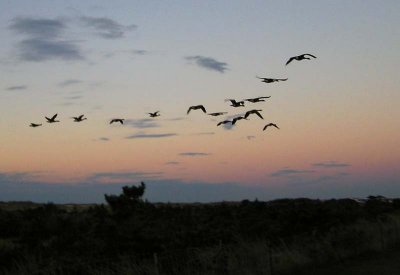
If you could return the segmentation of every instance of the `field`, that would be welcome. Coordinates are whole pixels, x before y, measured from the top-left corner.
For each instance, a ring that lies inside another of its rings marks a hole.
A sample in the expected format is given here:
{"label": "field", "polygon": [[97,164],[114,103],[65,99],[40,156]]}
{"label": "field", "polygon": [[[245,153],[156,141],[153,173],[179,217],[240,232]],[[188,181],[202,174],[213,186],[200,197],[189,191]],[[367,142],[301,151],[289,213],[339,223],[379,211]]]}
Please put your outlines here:
{"label": "field", "polygon": [[362,201],[347,199],[336,200],[284,199],[266,202],[257,201],[225,202],[209,204],[152,204],[141,199],[145,189],[144,183],[141,187],[125,187],[122,194],[105,196],[107,205],[59,205],[10,202],[0,204],[0,274],[215,274],[380,274],[393,274],[393,270],[399,270],[398,258],[400,254],[400,200],[372,197]]}

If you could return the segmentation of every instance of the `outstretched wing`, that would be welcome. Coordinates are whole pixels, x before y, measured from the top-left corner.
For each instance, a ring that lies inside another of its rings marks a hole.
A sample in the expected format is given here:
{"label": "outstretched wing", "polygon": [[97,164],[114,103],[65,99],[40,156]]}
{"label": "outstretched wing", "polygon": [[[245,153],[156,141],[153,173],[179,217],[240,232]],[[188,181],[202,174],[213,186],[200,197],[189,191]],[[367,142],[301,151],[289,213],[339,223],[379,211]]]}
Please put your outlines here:
{"label": "outstretched wing", "polygon": [[302,56],[306,56],[306,55],[310,56],[314,58],[318,58],[317,57],[311,54],[305,54]]}
{"label": "outstretched wing", "polygon": [[264,80],[268,79],[267,78],[263,78],[256,75],[256,78]]}
{"label": "outstretched wing", "polygon": [[50,119],[53,120],[57,117],[58,114],[57,113]]}
{"label": "outstretched wing", "polygon": [[294,58],[295,60],[295,57],[291,57],[286,63],[285,65],[288,65]]}
{"label": "outstretched wing", "polygon": [[205,114],[206,112],[206,110],[204,106],[203,105],[199,105],[198,108],[201,109]]}
{"label": "outstretched wing", "polygon": [[82,119],[84,116],[85,115],[80,115],[78,118],[78,120],[82,120]]}
{"label": "outstretched wing", "polygon": [[285,81],[289,79],[287,78],[285,79],[276,79],[279,81]]}
{"label": "outstretched wing", "polygon": [[[253,112],[258,115],[261,119],[264,119],[261,114],[257,111]],[[245,116],[245,118],[246,118],[246,117]]]}
{"label": "outstretched wing", "polygon": [[193,106],[189,107],[189,109],[187,110],[187,114],[189,114],[189,113],[193,108]]}

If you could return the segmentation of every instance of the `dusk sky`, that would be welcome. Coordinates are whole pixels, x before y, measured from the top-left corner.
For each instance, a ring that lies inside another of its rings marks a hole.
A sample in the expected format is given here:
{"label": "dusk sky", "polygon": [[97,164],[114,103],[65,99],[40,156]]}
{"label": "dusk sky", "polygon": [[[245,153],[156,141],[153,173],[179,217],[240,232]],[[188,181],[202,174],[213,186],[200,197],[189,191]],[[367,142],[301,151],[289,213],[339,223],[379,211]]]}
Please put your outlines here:
{"label": "dusk sky", "polygon": [[[164,1],[82,1],[19,0],[0,2],[0,200],[28,200],[40,202],[103,202],[103,193],[119,193],[122,185],[144,182],[149,186],[145,196],[151,201],[189,202],[296,197],[322,198],[363,197],[370,195],[400,196],[400,80],[399,75],[400,53],[400,1]],[[217,126],[218,122],[242,114],[251,109],[260,109],[264,119],[251,115],[249,121],[242,120],[232,127]],[[240,100],[261,96],[272,96],[264,102],[254,103],[246,102],[245,107],[233,108],[225,100],[230,98]],[[229,112],[221,117],[212,117],[196,110],[186,114],[189,106],[203,104],[208,112]],[[314,54],[316,59],[291,62],[285,67],[288,58],[304,53]],[[285,82],[264,83],[255,77],[288,78]],[[57,113],[60,123],[46,123],[45,116],[50,117]],[[109,124],[112,118],[125,118],[125,125]],[[270,128],[263,132],[263,126],[271,122],[276,123],[281,129]],[[85,114],[86,120],[76,124],[71,117]],[[161,117],[150,118],[148,112],[160,111]],[[30,128],[29,123],[41,123],[42,127]]]}

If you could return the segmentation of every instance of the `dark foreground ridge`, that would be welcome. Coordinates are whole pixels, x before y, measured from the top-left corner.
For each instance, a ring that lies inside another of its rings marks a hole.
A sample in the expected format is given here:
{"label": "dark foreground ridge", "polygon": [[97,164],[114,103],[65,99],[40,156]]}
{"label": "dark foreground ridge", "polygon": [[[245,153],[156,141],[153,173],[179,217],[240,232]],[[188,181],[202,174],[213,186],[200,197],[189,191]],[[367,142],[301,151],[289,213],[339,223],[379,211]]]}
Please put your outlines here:
{"label": "dark foreground ridge", "polygon": [[0,203],[0,274],[175,274],[295,274],[328,265],[344,266],[358,257],[364,257],[398,248],[400,243],[400,199],[388,199],[378,196],[363,200],[345,199],[335,200],[283,199],[266,202],[245,200],[240,202],[205,204],[154,204],[141,200],[146,187],[142,182],[139,186],[124,187],[121,195],[105,195],[107,205],[66,205],[22,203]]}

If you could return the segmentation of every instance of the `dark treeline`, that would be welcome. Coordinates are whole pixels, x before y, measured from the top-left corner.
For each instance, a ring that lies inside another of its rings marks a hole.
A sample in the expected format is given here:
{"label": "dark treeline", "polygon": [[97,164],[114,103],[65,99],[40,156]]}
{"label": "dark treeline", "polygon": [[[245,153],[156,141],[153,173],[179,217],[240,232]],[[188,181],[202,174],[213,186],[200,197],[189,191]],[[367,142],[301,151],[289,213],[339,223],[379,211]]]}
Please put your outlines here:
{"label": "dark treeline", "polygon": [[[361,220],[373,224],[382,224],[390,215],[394,215],[400,210],[400,199],[388,200],[381,197],[371,197],[363,202],[347,199],[333,200],[283,199],[266,202],[245,200],[237,203],[226,202],[210,204],[154,204],[141,200],[145,190],[143,182],[140,186],[124,187],[121,195],[105,195],[107,204],[81,208],[66,209],[51,203],[35,207],[16,210],[0,210],[0,272],[6,274],[30,265],[31,271],[35,269],[57,274],[92,274],[94,266],[98,270],[119,270],[114,265],[129,259],[130,264],[159,263],[161,267],[155,274],[177,274],[170,270],[168,265],[183,265],[189,262],[193,251],[206,251],[213,248],[218,255],[222,247],[231,248],[244,243],[260,243],[276,250],[284,244],[287,248],[305,242],[321,240],[330,242],[330,247],[338,246],[353,246],[368,241],[367,236],[355,227],[340,236],[344,229]],[[341,237],[325,239],[333,234]],[[175,255],[173,264],[170,255]],[[162,260],[167,257],[169,262]],[[144,271],[143,274],[153,274]]]}

